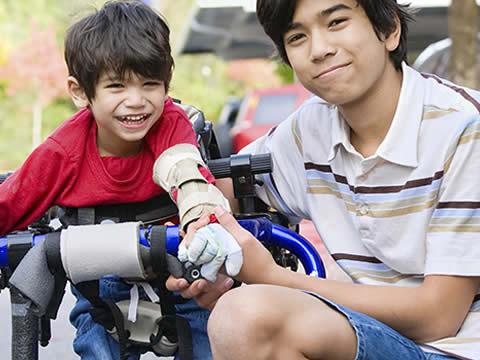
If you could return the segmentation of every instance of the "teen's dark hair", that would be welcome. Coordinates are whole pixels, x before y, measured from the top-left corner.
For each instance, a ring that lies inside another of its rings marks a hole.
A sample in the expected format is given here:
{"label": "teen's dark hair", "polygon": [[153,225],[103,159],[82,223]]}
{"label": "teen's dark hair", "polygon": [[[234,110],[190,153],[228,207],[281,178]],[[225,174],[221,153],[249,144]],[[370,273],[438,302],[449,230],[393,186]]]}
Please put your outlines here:
{"label": "teen's dark hair", "polygon": [[[404,5],[398,4],[396,0],[357,0],[357,3],[363,8],[371,23],[379,39],[381,39],[381,35],[388,36],[395,30],[397,25],[396,20],[398,18],[401,28],[401,35],[399,45],[394,51],[390,52],[390,57],[396,69],[400,71],[402,61],[407,61],[407,41],[408,23],[414,19],[409,9],[409,5]],[[257,16],[265,32],[273,41],[280,57],[286,64],[290,65],[286,52],[283,39],[284,35],[288,30],[293,18],[297,2],[296,0],[257,0]]]}
{"label": "teen's dark hair", "polygon": [[65,58],[70,75],[76,78],[89,100],[95,98],[95,89],[101,75],[107,72],[124,79],[132,73],[146,78],[163,81],[167,91],[171,80],[174,63],[169,42],[170,31],[163,18],[147,5],[139,1],[109,1],[101,9],[73,24],[68,30],[65,42]]}

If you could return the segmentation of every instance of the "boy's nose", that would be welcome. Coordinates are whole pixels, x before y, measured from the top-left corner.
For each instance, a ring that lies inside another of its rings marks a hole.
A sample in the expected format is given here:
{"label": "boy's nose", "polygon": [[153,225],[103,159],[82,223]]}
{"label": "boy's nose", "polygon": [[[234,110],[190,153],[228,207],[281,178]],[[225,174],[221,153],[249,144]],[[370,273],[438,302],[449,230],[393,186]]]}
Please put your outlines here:
{"label": "boy's nose", "polygon": [[133,107],[140,107],[145,105],[146,100],[142,92],[138,90],[133,90],[133,89],[128,91],[125,101],[126,106]]}

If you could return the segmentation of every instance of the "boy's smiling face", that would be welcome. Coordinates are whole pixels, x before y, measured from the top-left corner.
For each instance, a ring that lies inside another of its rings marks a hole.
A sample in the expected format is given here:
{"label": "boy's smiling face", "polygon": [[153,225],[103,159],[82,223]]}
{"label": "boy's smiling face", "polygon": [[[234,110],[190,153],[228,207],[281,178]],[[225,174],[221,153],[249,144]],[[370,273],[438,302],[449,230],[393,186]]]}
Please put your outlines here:
{"label": "boy's smiling face", "polygon": [[[131,73],[127,74],[123,79],[113,74],[105,73],[100,77],[95,89],[95,96],[86,104],[75,103],[79,105],[88,105],[93,114],[98,127],[97,138],[97,146],[101,156],[127,156],[136,154],[141,150],[144,139],[148,132],[158,120],[162,114],[166,97],[165,87],[163,81],[155,79],[146,79]],[[82,96],[84,102],[87,98]]]}
{"label": "boy's smiling face", "polygon": [[298,0],[291,26],[284,35],[284,45],[290,63],[300,81],[307,89],[331,103],[337,105],[345,105],[359,101],[381,82],[387,70],[391,70],[395,67],[389,58],[389,52],[394,50],[398,46],[399,36],[399,31],[394,32],[381,40],[377,36],[370,21],[362,7],[354,0]]}

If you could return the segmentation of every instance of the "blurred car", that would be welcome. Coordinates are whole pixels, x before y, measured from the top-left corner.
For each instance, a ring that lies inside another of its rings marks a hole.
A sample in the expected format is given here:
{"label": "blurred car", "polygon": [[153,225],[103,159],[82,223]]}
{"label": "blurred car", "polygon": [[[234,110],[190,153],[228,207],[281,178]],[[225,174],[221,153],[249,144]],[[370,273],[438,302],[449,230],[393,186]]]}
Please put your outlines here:
{"label": "blurred car", "polygon": [[[452,43],[451,38],[446,38],[430,45],[421,52],[415,61],[413,65],[414,68],[421,72],[434,74],[445,79],[450,80],[449,69],[449,65]],[[480,32],[477,37],[477,73],[480,78]]]}
{"label": "blurred car", "polygon": [[214,131],[220,153],[222,157],[227,157],[233,153],[232,142],[230,134],[231,129],[234,125],[237,116],[243,99],[242,97],[232,97],[226,101],[223,107],[219,117],[216,122],[214,126]]}
{"label": "blurred car", "polygon": [[[306,100],[312,95],[298,83],[285,86],[255,90],[250,93],[243,98],[231,98],[225,105],[214,129],[222,156],[227,156],[237,152],[250,143],[268,132],[272,127],[276,126],[291,114]],[[311,242],[319,252],[324,263],[329,278],[342,279],[342,274],[328,253],[312,222],[304,220],[300,224],[299,233]]]}
{"label": "blurred car", "polygon": [[266,133],[273,127],[277,125],[295,111],[304,101],[308,99],[312,94],[299,84],[293,84],[279,87],[262,89],[253,91],[246,96],[243,100],[233,126],[230,132],[233,153],[237,153],[242,148]]}

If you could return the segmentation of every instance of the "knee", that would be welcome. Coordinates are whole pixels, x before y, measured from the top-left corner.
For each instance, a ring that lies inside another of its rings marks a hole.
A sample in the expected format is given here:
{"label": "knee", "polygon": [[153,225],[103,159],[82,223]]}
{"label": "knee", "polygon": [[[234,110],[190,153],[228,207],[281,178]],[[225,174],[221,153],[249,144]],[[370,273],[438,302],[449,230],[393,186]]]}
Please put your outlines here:
{"label": "knee", "polygon": [[221,347],[230,348],[234,346],[251,346],[255,343],[261,343],[269,340],[273,338],[273,334],[278,330],[282,317],[278,310],[271,306],[272,300],[270,296],[263,286],[257,285],[248,285],[232,290],[223,295],[218,301],[211,314],[208,323],[208,334],[213,347],[217,348]]}

